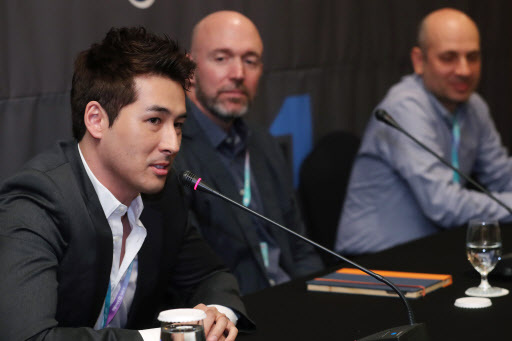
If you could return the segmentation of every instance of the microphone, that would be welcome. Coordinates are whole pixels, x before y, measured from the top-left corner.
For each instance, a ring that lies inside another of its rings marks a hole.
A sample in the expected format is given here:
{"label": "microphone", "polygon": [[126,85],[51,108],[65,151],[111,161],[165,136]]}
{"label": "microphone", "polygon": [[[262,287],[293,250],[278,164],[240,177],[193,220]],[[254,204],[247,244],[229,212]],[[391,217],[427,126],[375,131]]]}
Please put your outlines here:
{"label": "microphone", "polygon": [[311,245],[326,252],[343,261],[346,262],[390,287],[397,294],[404,304],[408,313],[409,325],[402,326],[375,333],[358,341],[364,341],[383,340],[386,335],[385,340],[416,341],[428,341],[425,324],[421,323],[415,323],[412,310],[407,300],[401,291],[390,281],[384,277],[340,255],[280,224],[254,211],[216,191],[210,186],[203,182],[201,178],[187,170],[182,173],[180,179],[183,186],[191,187],[195,192],[197,190],[211,194],[220,198],[241,209],[246,211],[287,232],[301,239]]}
{"label": "microphone", "polygon": [[455,167],[450,163],[445,160],[439,155],[430,148],[421,142],[413,136],[397,123],[385,110],[381,109],[377,109],[375,112],[376,119],[398,130],[404,134],[425,150],[438,159],[442,163],[457,173],[469,183],[492,199],[497,203],[508,211],[512,216],[512,209],[486,189],[471,178],[465,174],[459,169]]}
{"label": "microphone", "polygon": [[377,109],[375,113],[376,118],[380,121],[385,123],[400,130],[401,128],[398,124],[386,111],[381,109]]}

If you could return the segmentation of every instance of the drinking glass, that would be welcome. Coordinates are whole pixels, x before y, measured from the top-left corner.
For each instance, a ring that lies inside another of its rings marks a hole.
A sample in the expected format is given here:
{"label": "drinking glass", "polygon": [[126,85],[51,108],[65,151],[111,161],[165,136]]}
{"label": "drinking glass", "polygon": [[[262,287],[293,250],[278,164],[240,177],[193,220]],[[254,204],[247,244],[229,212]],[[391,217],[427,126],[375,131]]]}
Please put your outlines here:
{"label": "drinking glass", "polygon": [[160,312],[158,319],[161,323],[161,341],[206,341],[203,322],[206,317],[206,313],[204,311],[197,309],[174,309]]}
{"label": "drinking glass", "polygon": [[466,290],[465,294],[470,296],[489,297],[496,297],[508,294],[508,290],[501,288],[491,286],[487,279],[488,274],[492,271],[500,259],[502,250],[502,244],[499,224],[497,221],[487,220],[471,220],[468,226],[466,240],[466,252],[469,261],[472,265],[481,275],[481,284],[477,287],[472,287]]}

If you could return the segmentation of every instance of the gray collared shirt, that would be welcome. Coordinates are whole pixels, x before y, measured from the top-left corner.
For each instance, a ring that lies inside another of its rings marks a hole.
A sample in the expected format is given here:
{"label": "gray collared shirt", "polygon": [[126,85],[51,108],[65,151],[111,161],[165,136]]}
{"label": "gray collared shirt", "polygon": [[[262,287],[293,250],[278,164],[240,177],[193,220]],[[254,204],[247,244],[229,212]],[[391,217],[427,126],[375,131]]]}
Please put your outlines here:
{"label": "gray collared shirt", "polygon": [[[378,121],[372,116],[366,129],[360,149],[355,160],[339,225],[336,243],[336,251],[348,254],[375,252],[452,227],[463,225],[473,218],[512,219],[508,212],[485,194],[464,188],[464,180],[459,184],[453,182],[453,171],[447,167],[400,132]],[[508,205],[512,205],[512,162],[502,144],[489,113],[488,106],[478,94],[473,94],[468,101],[457,108],[455,113],[451,113],[429,92],[424,87],[422,78],[416,75],[409,75],[393,86],[378,107],[385,110],[406,130],[449,162],[451,158],[452,136],[452,115],[456,115],[460,126],[460,142],[458,151],[460,168],[465,174],[473,174],[479,182]]]}

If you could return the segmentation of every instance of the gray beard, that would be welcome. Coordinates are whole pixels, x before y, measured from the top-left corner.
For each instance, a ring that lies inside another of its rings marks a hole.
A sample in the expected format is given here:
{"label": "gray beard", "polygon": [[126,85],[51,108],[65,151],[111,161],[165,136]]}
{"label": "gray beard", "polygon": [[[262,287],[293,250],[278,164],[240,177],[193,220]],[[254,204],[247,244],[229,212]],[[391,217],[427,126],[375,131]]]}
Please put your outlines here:
{"label": "gray beard", "polygon": [[216,117],[226,122],[229,122],[235,119],[235,118],[244,116],[247,113],[250,103],[249,99],[247,103],[241,110],[233,110],[229,111],[224,107],[222,102],[219,101],[217,97],[209,97],[203,92],[199,81],[196,75],[196,84],[195,91],[196,97],[203,107]]}

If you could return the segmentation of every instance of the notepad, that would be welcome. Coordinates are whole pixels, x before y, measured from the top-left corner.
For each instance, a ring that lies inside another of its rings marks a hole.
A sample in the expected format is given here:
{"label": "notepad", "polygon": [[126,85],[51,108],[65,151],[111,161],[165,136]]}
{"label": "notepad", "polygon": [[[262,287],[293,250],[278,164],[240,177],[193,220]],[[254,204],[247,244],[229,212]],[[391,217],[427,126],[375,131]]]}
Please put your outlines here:
{"label": "notepad", "polygon": [[[381,296],[398,296],[389,286],[368,275],[357,269],[347,268],[343,268],[330,274],[307,281],[307,289],[310,291],[316,291],[340,293],[357,294]],[[452,284],[452,276],[445,274],[435,274],[404,272],[372,270],[374,272],[385,277],[401,290],[406,297],[411,298],[416,298],[421,297],[435,290]]]}

